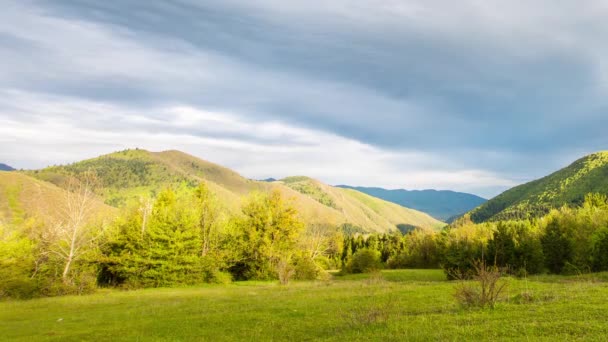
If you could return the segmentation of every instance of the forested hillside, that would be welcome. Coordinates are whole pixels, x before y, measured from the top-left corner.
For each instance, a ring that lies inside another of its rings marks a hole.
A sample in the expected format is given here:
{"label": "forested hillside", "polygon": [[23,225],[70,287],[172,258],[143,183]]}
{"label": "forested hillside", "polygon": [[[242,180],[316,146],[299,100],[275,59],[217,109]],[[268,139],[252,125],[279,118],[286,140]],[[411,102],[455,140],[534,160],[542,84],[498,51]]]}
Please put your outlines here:
{"label": "forested hillside", "polygon": [[579,159],[569,166],[543,178],[518,186],[508,190],[471,211],[470,216],[474,222],[496,221],[514,219],[524,219],[543,216],[553,208],[558,208],[564,205],[573,206],[580,205],[588,193],[608,194],[608,152],[598,152]]}

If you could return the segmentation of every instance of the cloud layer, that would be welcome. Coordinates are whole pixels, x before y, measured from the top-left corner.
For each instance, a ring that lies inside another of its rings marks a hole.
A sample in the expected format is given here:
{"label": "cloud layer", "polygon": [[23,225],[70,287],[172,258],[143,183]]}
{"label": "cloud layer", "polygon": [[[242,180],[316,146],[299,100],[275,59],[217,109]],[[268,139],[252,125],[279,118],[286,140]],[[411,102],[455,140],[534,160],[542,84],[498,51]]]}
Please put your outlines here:
{"label": "cloud layer", "polygon": [[0,161],[26,168],[74,160],[127,147],[140,147],[158,150],[177,148],[236,169],[246,176],[256,178],[306,174],[333,183],[413,188],[450,188],[490,196],[507,187],[543,175],[588,152],[607,148],[608,138],[603,128],[608,126],[608,44],[607,6],[602,0],[579,4],[514,1],[332,1],[329,5],[323,1],[174,1],[151,2],[37,1],[8,4],[0,15]]}

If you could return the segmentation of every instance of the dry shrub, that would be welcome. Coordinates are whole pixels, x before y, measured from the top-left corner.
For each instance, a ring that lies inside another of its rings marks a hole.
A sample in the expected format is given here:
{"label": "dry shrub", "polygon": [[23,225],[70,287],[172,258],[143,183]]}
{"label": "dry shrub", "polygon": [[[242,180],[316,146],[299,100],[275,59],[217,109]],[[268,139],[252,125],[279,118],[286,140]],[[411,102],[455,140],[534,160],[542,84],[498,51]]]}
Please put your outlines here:
{"label": "dry shrub", "polygon": [[277,272],[279,280],[281,285],[288,285],[290,280],[293,276],[295,273],[295,269],[288,260],[282,259],[278,261],[277,266]]}
{"label": "dry shrub", "polygon": [[350,328],[356,328],[361,326],[387,322],[393,313],[396,300],[390,296],[387,297],[386,301],[378,302],[377,297],[372,295],[373,299],[373,304],[369,305],[361,304],[357,307],[342,313],[342,317]]}
{"label": "dry shrub", "polygon": [[386,281],[383,275],[380,270],[374,270],[376,271],[372,271],[370,275],[364,282],[368,285],[378,285],[386,283]]}
{"label": "dry shrub", "polygon": [[473,262],[473,282],[462,282],[457,286],[455,296],[456,300],[464,307],[488,307],[493,308],[499,300],[506,288],[507,284],[502,278],[502,272],[497,266],[488,266],[484,260]]}

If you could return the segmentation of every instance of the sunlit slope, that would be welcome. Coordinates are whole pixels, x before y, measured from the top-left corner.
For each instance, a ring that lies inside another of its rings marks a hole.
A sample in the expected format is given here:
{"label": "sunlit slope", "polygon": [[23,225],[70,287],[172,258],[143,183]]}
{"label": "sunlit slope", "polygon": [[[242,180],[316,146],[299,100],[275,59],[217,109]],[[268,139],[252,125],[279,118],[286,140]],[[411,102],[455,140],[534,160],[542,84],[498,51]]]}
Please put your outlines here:
{"label": "sunlit slope", "polygon": [[[15,172],[6,172],[0,171],[0,217],[4,222],[8,223],[12,222],[17,224],[28,218],[35,218],[42,222],[46,221],[47,223],[57,218],[59,207],[65,198],[66,194],[64,190],[50,183],[42,181],[26,175]],[[111,219],[116,212],[116,209],[108,206],[99,201],[94,201],[94,216]]]}
{"label": "sunlit slope", "polygon": [[508,219],[522,219],[541,216],[545,214],[552,208],[556,208],[566,205],[577,205],[582,203],[586,194],[593,192],[597,193],[608,194],[608,152],[598,152],[579,159],[567,167],[545,177],[513,188],[488,201],[471,212],[471,219],[476,222],[492,221]]}
{"label": "sunlit slope", "polygon": [[385,227],[390,227],[394,230],[398,225],[405,226],[438,229],[445,225],[427,214],[373,197],[355,190],[333,187],[322,183],[316,180],[301,176],[287,178],[279,182],[313,199],[319,203],[339,213],[342,218],[341,222],[361,227],[369,231],[383,232],[387,231]]}
{"label": "sunlit slope", "polygon": [[36,171],[26,171],[33,176],[59,185],[66,174],[80,173],[90,169],[96,170],[104,186],[99,195],[110,205],[120,207],[141,197],[149,197],[166,187],[179,185],[193,186],[205,180],[223,205],[234,212],[240,208],[243,198],[248,194],[256,191],[265,192],[277,189],[294,202],[306,222],[333,225],[351,224],[369,232],[385,232],[396,230],[398,225],[414,226],[433,229],[444,225],[426,214],[374,198],[353,190],[349,191],[333,187],[306,177],[292,177],[276,182],[261,182],[248,179],[227,168],[178,151],[151,152],[138,149],[118,152],[64,166],[56,166]]}

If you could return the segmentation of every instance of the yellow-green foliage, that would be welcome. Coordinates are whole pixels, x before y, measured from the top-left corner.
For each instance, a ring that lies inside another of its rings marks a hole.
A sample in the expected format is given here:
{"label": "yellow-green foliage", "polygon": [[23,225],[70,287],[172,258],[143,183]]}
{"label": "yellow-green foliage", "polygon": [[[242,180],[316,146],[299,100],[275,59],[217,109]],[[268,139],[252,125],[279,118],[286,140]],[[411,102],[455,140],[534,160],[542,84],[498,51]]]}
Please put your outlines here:
{"label": "yellow-green foliage", "polygon": [[338,209],[332,198],[325,192],[317,182],[307,177],[297,176],[289,177],[282,180],[283,183],[292,189],[297,191],[314,199],[320,203],[332,208]]}
{"label": "yellow-green foliage", "polygon": [[514,219],[525,219],[539,217],[545,215],[552,209],[558,208],[563,205],[574,206],[582,204],[587,193],[594,193],[608,194],[608,152],[599,152],[577,160],[571,165],[548,176],[513,188],[490,200],[471,212],[471,219],[476,222],[494,221]]}

